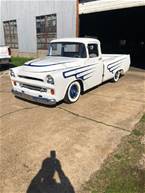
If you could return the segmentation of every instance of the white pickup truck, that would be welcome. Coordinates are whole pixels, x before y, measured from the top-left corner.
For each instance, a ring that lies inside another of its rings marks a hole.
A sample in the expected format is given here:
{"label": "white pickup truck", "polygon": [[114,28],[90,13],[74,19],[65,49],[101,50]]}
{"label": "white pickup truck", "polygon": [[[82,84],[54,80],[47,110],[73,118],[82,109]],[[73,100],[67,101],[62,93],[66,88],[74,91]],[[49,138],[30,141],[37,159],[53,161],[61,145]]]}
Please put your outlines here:
{"label": "white pickup truck", "polygon": [[110,55],[101,53],[100,41],[96,39],[88,38],[66,38],[64,39],[58,39],[51,41],[48,52],[48,56],[43,58],[35,59],[25,63],[23,66],[17,67],[10,70],[10,75],[13,87],[12,91],[15,96],[40,103],[44,104],[53,105],[62,100],[68,103],[72,103],[76,102],[79,98],[82,92],[83,92],[110,79],[111,79],[115,82],[119,81],[120,76],[125,74],[128,70],[130,65],[130,55]]}
{"label": "white pickup truck", "polygon": [[11,51],[9,47],[7,46],[0,46],[0,65],[7,64],[9,64],[11,57]]}

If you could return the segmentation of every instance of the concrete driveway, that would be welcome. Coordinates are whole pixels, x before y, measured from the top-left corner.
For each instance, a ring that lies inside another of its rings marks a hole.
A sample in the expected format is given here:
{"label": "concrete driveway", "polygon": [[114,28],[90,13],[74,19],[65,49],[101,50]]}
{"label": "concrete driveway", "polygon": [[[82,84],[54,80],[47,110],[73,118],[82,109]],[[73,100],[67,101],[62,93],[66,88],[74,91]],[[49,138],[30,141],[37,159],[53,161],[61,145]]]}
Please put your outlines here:
{"label": "concrete driveway", "polygon": [[[145,71],[130,70],[126,76],[122,77],[118,83],[106,83],[91,91],[83,95],[77,103],[69,105],[63,103],[54,108],[46,107],[34,104],[16,98],[10,93],[11,85],[7,72],[1,72],[0,75],[0,136],[0,173],[1,193],[62,193],[66,192],[71,193],[78,192],[82,184],[86,182],[95,171],[98,170],[103,162],[115,149],[120,142],[123,136],[128,135],[131,131],[144,112],[145,96]],[[57,160],[53,158],[54,152],[49,159],[51,150],[55,150]],[[53,173],[55,180],[52,180]]]}

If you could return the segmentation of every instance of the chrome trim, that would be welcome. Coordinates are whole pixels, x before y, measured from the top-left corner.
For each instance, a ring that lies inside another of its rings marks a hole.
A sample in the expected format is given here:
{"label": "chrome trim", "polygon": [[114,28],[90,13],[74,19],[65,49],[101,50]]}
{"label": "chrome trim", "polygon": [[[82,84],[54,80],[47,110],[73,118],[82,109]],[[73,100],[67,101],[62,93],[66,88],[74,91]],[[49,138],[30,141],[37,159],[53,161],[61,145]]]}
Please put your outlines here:
{"label": "chrome trim", "polygon": [[25,88],[31,90],[33,90],[43,92],[47,92],[47,89],[42,87],[35,86],[27,84],[21,83],[19,83],[20,87]]}
{"label": "chrome trim", "polygon": [[16,96],[23,99],[30,101],[33,101],[34,102],[43,104],[48,105],[56,105],[56,100],[54,99],[50,99],[44,98],[41,96],[39,96],[37,97],[26,94],[23,92],[22,93],[17,91],[13,89],[12,88],[12,93]]}
{"label": "chrome trim", "polygon": [[43,79],[32,77],[28,76],[18,75],[19,78],[21,78],[33,80],[39,81],[43,82]]}

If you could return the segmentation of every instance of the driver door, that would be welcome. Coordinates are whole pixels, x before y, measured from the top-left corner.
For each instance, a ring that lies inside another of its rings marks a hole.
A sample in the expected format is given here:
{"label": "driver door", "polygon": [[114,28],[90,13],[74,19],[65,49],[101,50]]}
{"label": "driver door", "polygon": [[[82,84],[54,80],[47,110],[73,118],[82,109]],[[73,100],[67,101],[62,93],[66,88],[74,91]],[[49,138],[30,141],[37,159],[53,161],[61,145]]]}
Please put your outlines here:
{"label": "driver door", "polygon": [[88,74],[88,79],[86,79],[86,84],[85,88],[86,90],[102,83],[103,69],[103,62],[101,56],[101,52],[99,48],[99,45],[96,43],[90,43],[92,44],[88,44],[88,57],[86,61],[86,65],[89,65],[91,70],[90,71],[89,70],[90,74]]}

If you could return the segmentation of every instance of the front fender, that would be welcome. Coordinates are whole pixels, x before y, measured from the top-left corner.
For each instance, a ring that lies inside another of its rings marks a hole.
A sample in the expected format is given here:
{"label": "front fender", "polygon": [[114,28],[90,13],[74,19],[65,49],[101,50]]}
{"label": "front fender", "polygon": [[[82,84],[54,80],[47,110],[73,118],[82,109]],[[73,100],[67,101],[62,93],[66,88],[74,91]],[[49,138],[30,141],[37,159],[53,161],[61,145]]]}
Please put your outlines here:
{"label": "front fender", "polygon": [[55,90],[56,100],[59,101],[63,100],[67,91],[68,88],[71,83],[76,80],[76,77],[74,76],[67,78],[66,79],[63,75],[63,73],[59,74],[58,73],[56,78],[55,76]]}

